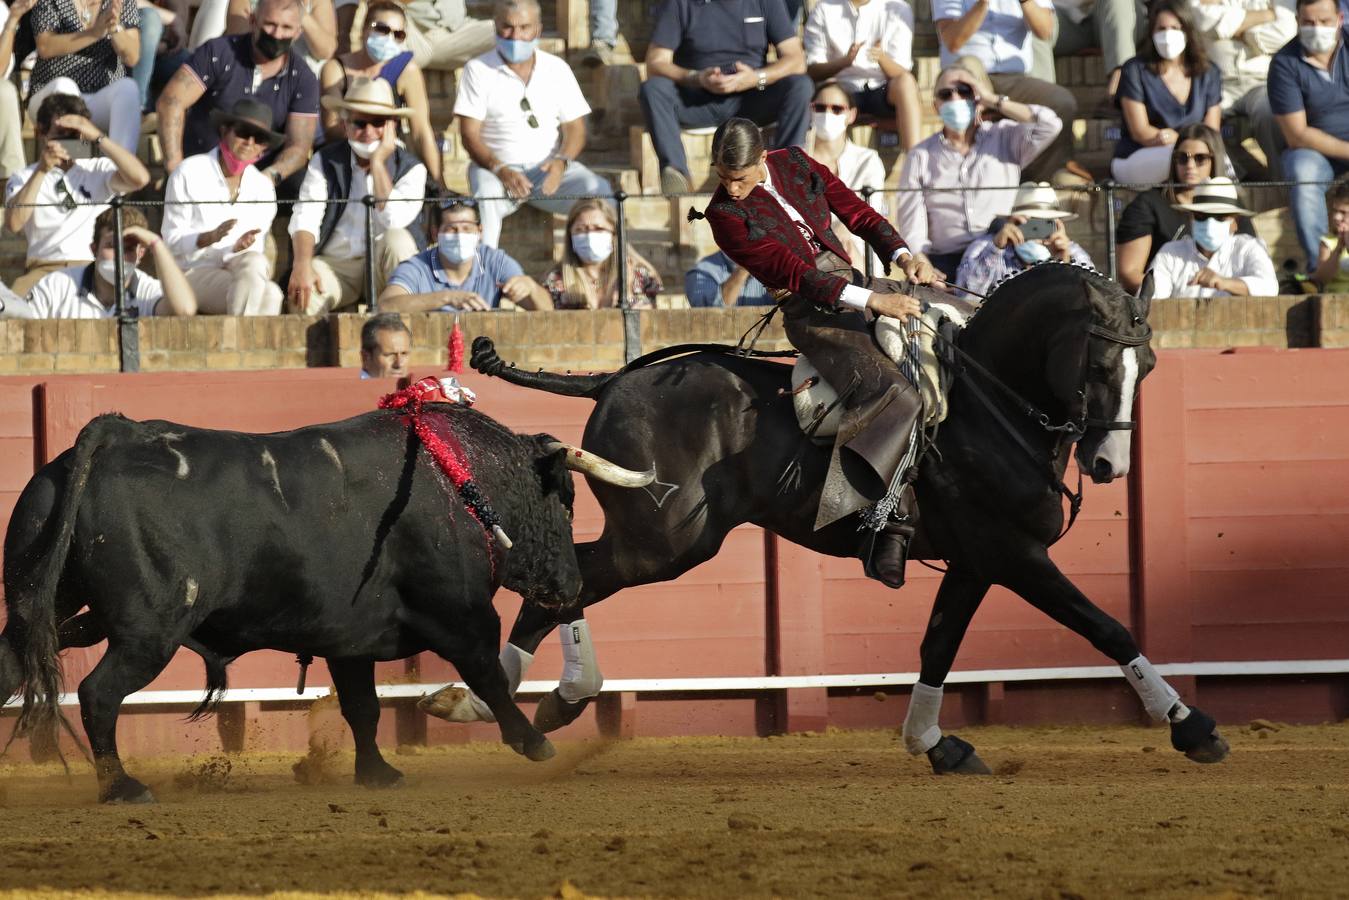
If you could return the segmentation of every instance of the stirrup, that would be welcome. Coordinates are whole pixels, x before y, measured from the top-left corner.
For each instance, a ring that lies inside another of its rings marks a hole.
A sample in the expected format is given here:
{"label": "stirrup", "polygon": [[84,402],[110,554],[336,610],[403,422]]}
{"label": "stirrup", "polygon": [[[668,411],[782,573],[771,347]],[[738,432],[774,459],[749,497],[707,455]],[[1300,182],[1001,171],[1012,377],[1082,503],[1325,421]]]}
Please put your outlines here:
{"label": "stirrup", "polygon": [[905,584],[905,569],[912,538],[915,531],[914,526],[907,521],[888,523],[881,531],[871,532],[870,536],[864,543],[863,551],[864,575],[878,581],[890,588],[898,589]]}

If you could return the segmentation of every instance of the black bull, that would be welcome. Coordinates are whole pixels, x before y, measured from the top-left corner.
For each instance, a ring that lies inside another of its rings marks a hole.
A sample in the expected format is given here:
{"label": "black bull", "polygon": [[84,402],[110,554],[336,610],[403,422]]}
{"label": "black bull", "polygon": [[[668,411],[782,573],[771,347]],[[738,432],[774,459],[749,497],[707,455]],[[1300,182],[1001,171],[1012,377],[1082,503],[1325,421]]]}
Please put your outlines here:
{"label": "black bull", "polygon": [[[1128,423],[1112,422],[1156,360],[1147,343],[1146,309],[1101,275],[1073,265],[1041,264],[1001,284],[964,331],[959,344],[984,371],[966,367],[951,391],[949,415],[924,459],[916,486],[921,516],[914,557],[945,560],[948,565],[921,648],[921,682],[936,687],[943,685],[971,619],[992,584],[1007,586],[1122,666],[1140,654],[1128,630],[1089,601],[1059,570],[1047,553],[1063,526],[1062,479],[1075,440],[1079,467],[1106,482],[1128,471]],[[716,555],[731,528],[752,522],[802,546],[833,556],[854,556],[860,544],[856,515],[817,531],[813,527],[830,450],[806,441],[792,412],[788,366],[720,352],[699,352],[631,367],[616,374],[583,376],[523,372],[503,364],[487,339],[474,344],[473,367],[518,385],[597,400],[582,446],[615,462],[654,471],[656,483],[634,492],[593,485],[606,519],[600,538],[576,547],[584,584],[577,604],[559,611],[524,605],[509,641],[530,654],[556,624],[571,621],[586,607],[630,586],[670,580]],[[1176,747],[1206,761],[1224,754],[1223,746],[1194,717],[1184,734],[1172,729]],[[568,703],[556,691],[543,702],[535,722],[547,731],[576,718],[586,701]],[[949,769],[963,763],[964,751],[939,763]]]}
{"label": "black bull", "polygon": [[107,652],[79,686],[81,713],[95,761],[103,801],[152,800],[148,789],[125,773],[116,753],[115,730],[121,701],[157,677],[181,645],[195,650],[207,661],[208,700],[224,688],[225,664],[250,650],[272,649],[326,658],[342,709],[356,739],[356,780],[373,786],[394,783],[401,775],[382,759],[374,740],[379,712],[374,680],[374,661],[399,659],[429,649],[448,659],[497,716],[504,742],[533,759],[550,757],[553,748],[515,706],[499,663],[500,623],[491,601],[501,583],[535,601],[553,604],[574,599],[581,585],[570,529],[573,492],[567,452],[546,435],[521,436],[473,410],[436,404],[424,414],[447,418],[514,547],[506,552],[488,538],[399,413],[374,411],[342,422],[267,435],[202,430],[160,421],[136,422],[114,415],[100,416],[83,429],[74,447],[37,472],[18,500],[5,541],[4,576],[8,621],[0,643],[0,698],[25,693],[19,731],[53,734],[60,683],[58,649],[108,640]]}

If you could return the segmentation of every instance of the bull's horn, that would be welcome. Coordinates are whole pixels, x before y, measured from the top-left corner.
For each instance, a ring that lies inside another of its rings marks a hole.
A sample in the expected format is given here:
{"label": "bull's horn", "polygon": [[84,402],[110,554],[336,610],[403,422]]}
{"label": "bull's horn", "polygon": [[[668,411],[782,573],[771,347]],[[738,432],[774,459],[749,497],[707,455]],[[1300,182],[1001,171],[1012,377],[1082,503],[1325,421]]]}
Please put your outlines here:
{"label": "bull's horn", "polygon": [[646,472],[639,472],[623,468],[601,457],[577,447],[558,441],[550,441],[545,446],[549,452],[560,450],[566,450],[566,464],[569,469],[581,472],[609,484],[631,488],[643,487],[652,483],[656,475],[654,467]]}

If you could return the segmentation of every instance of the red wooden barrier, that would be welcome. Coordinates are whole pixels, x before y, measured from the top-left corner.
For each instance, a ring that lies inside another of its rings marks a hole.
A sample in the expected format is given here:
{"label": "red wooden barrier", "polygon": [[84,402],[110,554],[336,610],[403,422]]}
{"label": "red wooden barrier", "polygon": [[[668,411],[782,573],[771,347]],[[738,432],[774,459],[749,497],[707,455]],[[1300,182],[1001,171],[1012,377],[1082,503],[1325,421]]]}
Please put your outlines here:
{"label": "red wooden barrier", "polygon": [[[1090,486],[1079,524],[1053,551],[1055,559],[1094,602],[1133,629],[1146,653],[1157,662],[1343,658],[1349,628],[1349,351],[1296,350],[1223,354],[1205,351],[1164,352],[1144,391],[1133,473],[1127,485]],[[672,583],[633,588],[591,610],[590,618],[607,678],[816,675],[913,671],[939,576],[912,564],[909,587],[895,593],[863,578],[858,561],[821,558],[747,526],[733,532],[719,556]],[[370,410],[389,384],[358,381],[351,370],[0,378],[0,513],[4,519],[34,466],[69,446],[85,421],[102,411],[250,431],[282,430]],[[773,692],[732,692],[638,703],[633,695],[606,697],[600,713],[648,733],[739,732],[898,723],[903,703],[877,704],[872,689],[807,688]],[[956,664],[958,670],[1109,665],[1090,646],[1006,591],[993,591],[976,618]],[[1138,705],[1120,681],[994,682],[952,687],[946,720],[1134,720]],[[1266,679],[1180,676],[1177,685],[1228,716],[1269,713],[1285,720],[1349,714],[1344,676]],[[520,431],[544,431],[578,442],[591,402],[545,395],[469,375],[481,409]],[[124,718],[123,737],[132,753],[162,746],[213,749],[214,725],[181,726],[181,712],[139,711]],[[295,682],[295,662],[279,653],[255,653],[231,667],[231,687],[282,687]],[[268,711],[265,704],[250,740],[252,746],[300,747],[307,735],[303,712]],[[494,729],[421,722],[405,715],[386,732],[439,741],[494,736]],[[154,690],[200,688],[200,661],[183,653],[150,688]],[[450,666],[427,653],[411,675],[401,663],[382,667],[384,681],[454,679]],[[575,538],[592,540],[604,525],[594,499],[579,481]],[[556,678],[562,664],[555,640],[547,641],[527,678]],[[95,649],[68,653],[70,684],[98,658]],[[503,594],[497,604],[507,630],[520,600]],[[594,731],[596,717],[589,713],[572,731]],[[319,665],[310,674],[310,685],[328,684]]]}

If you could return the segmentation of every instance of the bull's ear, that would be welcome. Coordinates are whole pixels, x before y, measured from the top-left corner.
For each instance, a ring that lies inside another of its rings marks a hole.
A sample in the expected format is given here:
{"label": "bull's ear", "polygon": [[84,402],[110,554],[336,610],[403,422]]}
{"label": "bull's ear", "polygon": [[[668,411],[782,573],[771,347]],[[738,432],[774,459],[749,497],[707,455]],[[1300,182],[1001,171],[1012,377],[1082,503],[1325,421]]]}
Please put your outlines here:
{"label": "bull's ear", "polygon": [[560,449],[546,452],[536,458],[535,462],[544,494],[556,493],[566,497],[572,492],[573,488],[569,469],[567,465],[567,449]]}

